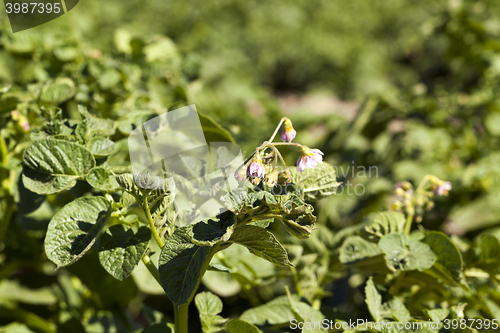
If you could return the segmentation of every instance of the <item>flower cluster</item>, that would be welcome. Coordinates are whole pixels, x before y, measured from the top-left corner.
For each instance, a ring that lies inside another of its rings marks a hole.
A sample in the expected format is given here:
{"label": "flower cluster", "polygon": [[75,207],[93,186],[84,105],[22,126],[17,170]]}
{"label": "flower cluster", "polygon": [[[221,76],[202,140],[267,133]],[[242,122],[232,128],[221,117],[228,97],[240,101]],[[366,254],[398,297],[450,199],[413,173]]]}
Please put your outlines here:
{"label": "flower cluster", "polygon": [[[266,186],[273,187],[278,183],[282,185],[286,185],[292,181],[292,177],[277,146],[296,146],[300,148],[301,154],[297,162],[298,170],[301,172],[307,168],[315,168],[318,164],[322,163],[323,157],[323,153],[318,149],[312,149],[304,145],[296,143],[292,143],[296,135],[296,131],[293,127],[292,122],[284,116],[269,141],[265,141],[261,146],[257,147],[256,151],[237,169],[234,175],[237,180],[242,182],[248,179],[253,185],[257,185],[263,182]],[[272,142],[282,124],[281,139],[284,142]],[[279,160],[283,165],[283,170],[279,171],[277,165]]]}
{"label": "flower cluster", "polygon": [[[391,206],[395,210],[400,211],[404,211],[409,215],[413,216],[416,215],[416,221],[419,222],[422,220],[422,216],[424,212],[434,208],[434,203],[432,199],[435,196],[446,196],[452,188],[451,182],[442,180],[435,176],[431,175],[427,175],[422,180],[416,190],[414,190],[412,184],[406,181],[397,183],[394,190],[395,197]],[[429,183],[431,190],[427,190]]]}

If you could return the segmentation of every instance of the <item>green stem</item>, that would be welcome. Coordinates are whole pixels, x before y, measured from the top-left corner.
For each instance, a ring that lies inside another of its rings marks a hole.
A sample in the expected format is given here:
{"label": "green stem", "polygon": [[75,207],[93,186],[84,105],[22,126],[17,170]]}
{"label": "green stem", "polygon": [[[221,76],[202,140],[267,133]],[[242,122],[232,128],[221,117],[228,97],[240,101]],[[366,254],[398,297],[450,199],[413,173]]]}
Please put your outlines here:
{"label": "green stem", "polygon": [[287,118],[285,117],[283,117],[280,121],[273,134],[269,140],[267,141],[271,142],[273,141],[282,124]]}
{"label": "green stem", "polygon": [[161,285],[161,281],[160,276],[158,270],[154,264],[151,260],[149,256],[145,254],[141,259],[144,264],[148,270],[158,283]]}
{"label": "green stem", "polygon": [[147,195],[146,190],[143,190],[143,200],[146,216],[148,220],[150,228],[154,238],[158,245],[159,245],[160,249],[163,248],[164,244],[157,232],[150,212],[148,200],[147,202]]}
{"label": "green stem", "polygon": [[206,259],[202,268],[195,287],[187,302],[179,306],[175,306],[175,333],[188,333],[188,310],[189,306],[193,299],[204,275],[209,266],[211,260],[217,251],[221,244],[221,242],[212,247]]}
{"label": "green stem", "polygon": [[8,161],[8,152],[6,144],[4,138],[4,130],[0,131],[0,151],[2,164],[4,164],[5,165]]}
{"label": "green stem", "polygon": [[189,302],[178,307],[173,307],[175,308],[174,312],[175,318],[175,333],[188,333],[188,316]]}
{"label": "green stem", "polygon": [[407,235],[409,235],[411,230],[414,214],[408,214],[406,220],[405,228],[404,233]]}
{"label": "green stem", "polygon": [[6,208],[4,214],[2,218],[3,222],[0,222],[0,245],[2,244],[6,233],[8,228],[11,221],[12,215],[14,211],[14,205],[15,205],[14,201],[11,196],[7,196],[5,202]]}

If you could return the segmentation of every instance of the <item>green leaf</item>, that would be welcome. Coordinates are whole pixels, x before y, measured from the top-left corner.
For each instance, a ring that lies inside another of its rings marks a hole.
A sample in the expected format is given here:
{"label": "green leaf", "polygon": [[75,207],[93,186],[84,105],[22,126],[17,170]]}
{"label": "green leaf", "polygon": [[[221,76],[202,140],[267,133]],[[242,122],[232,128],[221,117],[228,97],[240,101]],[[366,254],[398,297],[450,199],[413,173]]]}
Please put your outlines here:
{"label": "green leaf", "polygon": [[11,111],[16,110],[18,101],[17,97],[13,96],[2,96],[2,98],[0,98],[0,115]]}
{"label": "green leaf", "polygon": [[486,263],[492,262],[496,262],[500,256],[500,241],[494,236],[490,234],[484,234],[476,238],[475,243],[476,243],[475,247],[479,257],[479,260]]}
{"label": "green leaf", "polygon": [[229,240],[232,234],[234,229],[234,225],[236,221],[235,216],[232,212],[227,211],[214,218],[203,221],[197,223],[192,226],[193,242],[201,246],[212,246],[220,242],[225,242]]}
{"label": "green leaf", "polygon": [[230,132],[225,129],[214,120],[210,117],[203,114],[198,111],[198,113],[203,132],[204,132],[205,140],[208,142],[230,142],[234,143],[235,142]]}
{"label": "green leaf", "polygon": [[86,145],[87,147],[96,158],[101,158],[109,155],[113,153],[115,150],[114,142],[108,139],[109,138],[99,137],[93,137]]}
{"label": "green leaf", "polygon": [[75,131],[82,141],[88,142],[94,137],[107,137],[113,135],[115,131],[115,125],[112,120],[108,119],[99,118],[92,114],[83,106],[79,104],[78,111],[84,116],[84,120],[78,125]]}
{"label": "green leaf", "polygon": [[120,187],[116,181],[114,176],[109,174],[106,168],[102,167],[95,167],[89,171],[86,177],[87,182],[93,187],[98,189],[102,191],[109,191],[109,192],[118,190]]}
{"label": "green leaf", "polygon": [[366,297],[365,301],[368,307],[370,313],[375,321],[378,322],[383,319],[382,312],[383,314],[382,301],[382,297],[378,292],[373,281],[373,277],[370,277],[365,287],[365,293]]}
{"label": "green leaf", "polygon": [[394,270],[412,270],[417,269],[421,271],[429,268],[433,266],[437,259],[435,254],[427,244],[417,241],[411,239],[406,235],[399,233],[393,233],[383,236],[378,244],[380,248],[385,255],[388,267]]}
{"label": "green leaf", "polygon": [[90,249],[105,226],[111,215],[111,204],[105,197],[80,197],[69,203],[60,210],[51,220],[49,224],[45,241],[45,250],[47,257],[59,267],[70,265],[79,259]]}
{"label": "green leaf", "polygon": [[247,322],[240,319],[230,321],[227,325],[227,328],[230,333],[259,333],[260,331],[257,327],[252,324]]}
{"label": "green leaf", "polygon": [[56,79],[55,81],[50,81],[42,85],[40,95],[40,101],[46,103],[57,105],[69,99],[74,96],[75,90],[75,85],[73,81],[69,78],[61,78]]}
{"label": "green leaf", "polygon": [[210,251],[210,247],[206,246],[199,246],[192,243],[191,232],[191,226],[186,226],[176,230],[166,242],[160,254],[159,261],[159,271],[162,285],[170,300],[178,306],[186,303],[196,287],[197,281],[200,276],[203,265]]}
{"label": "green leaf", "polygon": [[218,332],[222,330],[221,325],[227,320],[218,315],[222,310],[223,304],[219,297],[210,292],[203,292],[196,295],[195,300],[195,304],[198,311],[202,328],[203,333],[213,333]]}
{"label": "green leaf", "polygon": [[[240,317],[240,319],[246,321],[255,325],[261,326],[266,324],[266,321],[270,325],[289,324],[291,320],[295,319],[295,314],[291,307],[290,302],[287,296],[280,296],[269,302],[263,305],[258,306],[245,311],[243,313]],[[293,297],[297,297],[294,294]]]}
{"label": "green leaf", "polygon": [[462,256],[456,245],[454,244],[448,236],[441,232],[437,231],[431,231],[425,236],[424,242],[430,246],[432,250],[437,256],[437,262],[452,276],[455,281],[460,283],[462,279],[463,273],[463,261]]}
{"label": "green leaf", "polygon": [[144,226],[140,227],[136,233],[130,228],[126,230],[123,225],[113,225],[103,235],[100,243],[99,256],[100,263],[106,271],[118,280],[122,281],[129,276],[141,259],[147,248],[151,236],[151,232],[149,228]]}
{"label": "green leaf", "polygon": [[300,239],[306,239],[310,237],[316,218],[312,213],[314,209],[311,205],[304,203],[300,198],[295,195],[286,195],[282,196],[275,196],[274,198],[277,203],[276,205],[268,204],[271,212],[279,214],[279,218],[284,225],[286,230],[292,235]]}
{"label": "green leaf", "polygon": [[349,236],[343,243],[340,249],[339,259],[341,263],[346,264],[352,263],[368,258],[373,257],[381,253],[381,252],[377,244],[368,241],[359,236]]}
{"label": "green leaf", "polygon": [[58,193],[73,187],[76,183],[76,179],[82,179],[95,164],[95,160],[90,152],[82,146],[72,142],[48,138],[32,142],[25,150],[23,156],[23,184],[30,190],[39,194],[51,194]]}
{"label": "green leaf", "polygon": [[389,306],[392,317],[400,322],[404,323],[410,321],[411,317],[410,313],[404,304],[399,298],[395,297],[388,302]]}
{"label": "green leaf", "polygon": [[391,211],[382,212],[377,214],[373,221],[370,225],[365,227],[365,230],[369,233],[381,238],[385,235],[392,233],[403,233],[405,226],[405,218],[403,214],[398,212]]}
{"label": "green leaf", "polygon": [[444,308],[441,308],[437,309],[423,309],[423,313],[427,315],[433,322],[440,322],[447,318],[449,313],[449,309]]}
{"label": "green leaf", "polygon": [[235,229],[229,241],[235,243],[245,246],[251,253],[268,261],[278,266],[293,266],[290,262],[286,251],[273,234],[265,229],[251,225],[245,225]]}
{"label": "green leaf", "polygon": [[318,200],[322,198],[330,196],[336,193],[336,189],[341,184],[336,181],[336,169],[331,165],[325,162],[324,162],[313,168],[307,168],[301,172],[299,172],[298,168],[293,166],[288,168],[292,176],[292,183],[298,185],[298,191],[303,199],[306,201],[311,201]]}

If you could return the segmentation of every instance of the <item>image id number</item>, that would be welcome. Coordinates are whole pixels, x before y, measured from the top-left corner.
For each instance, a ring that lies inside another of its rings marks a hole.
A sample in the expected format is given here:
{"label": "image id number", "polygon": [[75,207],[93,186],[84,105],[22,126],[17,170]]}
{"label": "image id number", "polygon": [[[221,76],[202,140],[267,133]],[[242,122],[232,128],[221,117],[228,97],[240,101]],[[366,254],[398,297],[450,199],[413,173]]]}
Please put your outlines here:
{"label": "image id number", "polygon": [[23,4],[17,3],[6,3],[6,12],[9,13],[53,13],[51,12],[58,13],[61,11],[60,3],[53,3],[55,4],[47,3],[21,3]]}

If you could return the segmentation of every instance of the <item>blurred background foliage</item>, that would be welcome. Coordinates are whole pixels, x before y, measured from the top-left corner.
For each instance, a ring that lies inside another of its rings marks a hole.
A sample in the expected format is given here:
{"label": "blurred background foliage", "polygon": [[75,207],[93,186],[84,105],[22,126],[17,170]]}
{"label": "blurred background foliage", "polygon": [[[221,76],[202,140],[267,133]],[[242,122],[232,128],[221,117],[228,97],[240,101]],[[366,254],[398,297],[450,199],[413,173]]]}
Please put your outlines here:
{"label": "blurred background foliage", "polygon": [[[284,272],[236,250],[233,257],[217,259],[240,271],[240,278],[210,271],[204,279],[205,286],[224,298],[224,316],[233,316],[285,293],[281,284],[301,280],[301,295],[317,306],[329,306],[332,318],[369,318],[363,295],[364,277],[339,263],[337,250],[346,236],[360,229],[369,214],[389,208],[394,182],[408,180],[416,184],[429,172],[453,183],[453,190],[423,217],[423,227],[458,236],[465,244],[481,233],[500,234],[500,2],[493,0],[471,1],[360,1],[303,0],[287,1],[184,0],[180,1],[82,0],[75,9],[55,21],[13,35],[4,14],[0,39],[0,115],[2,164],[0,168],[2,187],[0,194],[0,327],[0,332],[90,332],[136,330],[172,315],[172,310],[161,290],[140,265],[132,277],[120,283],[107,274],[90,255],[73,266],[56,271],[43,252],[43,238],[48,221],[62,205],[92,190],[81,184],[63,195],[52,195],[37,201],[18,185],[21,155],[28,142],[39,134],[38,126],[62,126],[52,106],[62,108],[62,118],[81,120],[77,105],[84,104],[95,115],[115,121],[117,130],[112,140],[120,147],[108,159],[109,166],[127,167],[126,137],[133,127],[155,114],[187,104],[196,104],[197,109],[229,130],[246,155],[268,138],[282,115],[289,116],[298,132],[297,140],[325,151],[325,160],[338,167],[338,180],[344,182],[338,194],[315,204],[319,231],[308,241],[296,241],[277,229],[297,268],[296,272]],[[491,296],[490,316],[500,316],[500,295],[496,291]],[[294,164],[297,151],[288,151],[287,161]]]}

